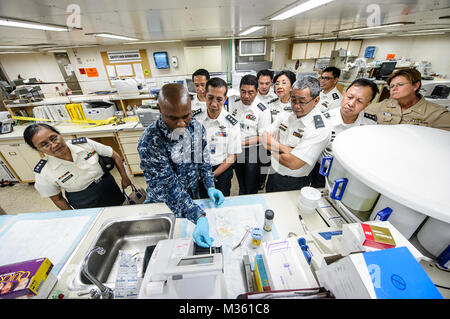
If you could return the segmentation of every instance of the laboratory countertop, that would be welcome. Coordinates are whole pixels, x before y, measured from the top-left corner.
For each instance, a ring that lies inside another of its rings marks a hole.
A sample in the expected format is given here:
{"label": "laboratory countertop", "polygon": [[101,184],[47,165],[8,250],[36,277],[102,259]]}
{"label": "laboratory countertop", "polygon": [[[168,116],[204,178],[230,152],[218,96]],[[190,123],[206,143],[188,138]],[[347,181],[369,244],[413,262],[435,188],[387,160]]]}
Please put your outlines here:
{"label": "laboratory countertop", "polygon": [[[82,297],[78,296],[79,291],[72,291],[68,289],[73,278],[89,248],[96,237],[100,229],[105,222],[112,219],[144,217],[157,213],[170,213],[169,209],[165,204],[155,203],[129,206],[111,207],[104,208],[93,223],[90,228],[61,271],[58,277],[58,281],[50,295],[56,292],[63,292],[66,298],[88,298],[88,295]],[[286,238],[291,231],[299,236],[304,235],[304,231],[300,222],[297,203],[300,191],[290,191],[288,192],[257,194],[257,196],[261,201],[265,201],[266,206],[275,212],[274,225],[280,238]],[[305,223],[309,230],[316,229],[322,229],[327,227],[321,218],[318,214],[302,214]],[[183,219],[176,219],[174,230],[174,238],[176,238],[182,223]],[[256,204],[254,194],[251,198],[251,204]],[[245,196],[239,196],[245,204]]]}
{"label": "laboratory countertop", "polygon": [[139,94],[121,95],[117,94],[94,94],[76,95],[53,97],[45,98],[41,101],[26,103],[20,103],[20,100],[9,101],[5,104],[11,108],[16,107],[39,106],[43,105],[56,104],[66,104],[75,103],[90,102],[101,101],[105,100],[114,101],[136,99],[152,99],[155,97],[150,94]]}
{"label": "laboratory countertop", "polygon": [[[87,124],[78,124],[66,123],[55,124],[49,123],[52,125],[63,135],[73,135],[82,136],[82,134],[105,133],[109,133],[123,131],[143,131],[145,128],[140,124],[136,117],[136,121],[130,121],[123,124],[115,125],[112,124],[96,126]],[[23,133],[26,127],[32,123],[13,127],[13,132],[5,134],[0,135],[0,141],[5,140],[12,140],[23,139]]]}

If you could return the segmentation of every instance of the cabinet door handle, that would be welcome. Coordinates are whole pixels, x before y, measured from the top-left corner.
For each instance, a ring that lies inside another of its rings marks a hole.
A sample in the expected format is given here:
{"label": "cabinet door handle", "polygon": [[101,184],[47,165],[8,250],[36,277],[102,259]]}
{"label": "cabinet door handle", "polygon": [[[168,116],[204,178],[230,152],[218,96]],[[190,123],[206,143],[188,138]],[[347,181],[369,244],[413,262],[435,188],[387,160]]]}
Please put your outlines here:
{"label": "cabinet door handle", "polygon": [[11,156],[15,156],[18,154],[15,152],[9,152],[9,155]]}
{"label": "cabinet door handle", "polygon": [[19,144],[10,144],[7,146],[14,147],[18,147],[21,145]]}

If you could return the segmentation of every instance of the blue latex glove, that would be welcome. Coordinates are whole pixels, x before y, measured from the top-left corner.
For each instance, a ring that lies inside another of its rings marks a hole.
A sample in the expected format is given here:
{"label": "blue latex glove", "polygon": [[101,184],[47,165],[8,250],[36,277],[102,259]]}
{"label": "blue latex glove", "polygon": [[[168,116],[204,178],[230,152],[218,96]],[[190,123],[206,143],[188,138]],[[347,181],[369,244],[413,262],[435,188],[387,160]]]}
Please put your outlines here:
{"label": "blue latex glove", "polygon": [[221,191],[213,187],[209,187],[207,191],[208,195],[215,205],[221,205],[224,201],[225,200],[224,196]]}
{"label": "blue latex glove", "polygon": [[209,226],[208,221],[206,217],[200,217],[197,221],[196,227],[195,228],[193,232],[193,238],[197,245],[201,247],[207,248],[211,246],[214,240],[213,238],[209,236]]}

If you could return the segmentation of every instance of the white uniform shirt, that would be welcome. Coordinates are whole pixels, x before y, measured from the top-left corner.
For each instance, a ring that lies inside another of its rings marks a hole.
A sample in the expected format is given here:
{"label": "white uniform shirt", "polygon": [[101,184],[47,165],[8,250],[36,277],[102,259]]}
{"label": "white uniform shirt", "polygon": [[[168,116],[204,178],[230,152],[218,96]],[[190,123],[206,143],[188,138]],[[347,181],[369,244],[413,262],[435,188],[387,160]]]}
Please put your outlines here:
{"label": "white uniform shirt", "polygon": [[326,150],[323,155],[326,156],[330,155],[332,150],[332,143],[337,135],[343,131],[352,127],[366,125],[376,125],[377,123],[376,116],[363,112],[359,113],[357,118],[354,123],[346,124],[343,120],[341,115],[340,108],[337,108],[323,114],[326,119],[331,127],[332,133],[329,145],[327,146]]}
{"label": "white uniform shirt", "polygon": [[205,127],[208,146],[210,150],[210,160],[212,167],[221,164],[229,155],[241,153],[242,149],[241,142],[240,125],[236,119],[223,108],[220,114],[216,119],[211,119],[206,112],[196,116],[196,119]]}
{"label": "white uniform shirt", "polygon": [[36,165],[35,170],[35,187],[42,197],[48,197],[56,195],[60,193],[62,188],[70,192],[74,192],[84,190],[94,181],[100,178],[104,173],[99,163],[98,153],[103,156],[112,157],[113,151],[111,147],[96,142],[87,138],[78,138],[66,142],[72,154],[73,162],[66,161],[52,156],[47,156]]}
{"label": "white uniform shirt", "polygon": [[194,116],[200,113],[206,113],[206,101],[203,102],[199,101],[197,95],[195,95],[193,99],[191,101],[191,108],[193,116]]}
{"label": "white uniform shirt", "polygon": [[258,93],[257,96],[267,107],[268,102],[276,98],[277,98],[277,96],[273,89],[273,87],[270,87],[269,92],[265,95],[261,95],[259,91]]}
{"label": "white uniform shirt", "polygon": [[263,132],[269,129],[271,122],[271,117],[269,109],[260,101],[258,97],[255,98],[252,104],[248,106],[243,104],[240,97],[233,96],[229,98],[229,113],[237,119],[240,125],[241,135],[241,139],[242,141],[248,138],[257,136],[261,136]]}
{"label": "white uniform shirt", "polygon": [[306,163],[300,169],[292,170],[278,162],[272,155],[271,162],[271,166],[278,174],[287,176],[300,177],[309,175],[320,155],[329,142],[331,135],[331,130],[330,125],[325,119],[317,106],[306,115],[298,119],[295,114],[286,112],[279,116],[275,122],[271,126],[269,132],[279,143],[294,148],[290,153]]}
{"label": "white uniform shirt", "polygon": [[277,97],[268,102],[267,106],[269,107],[271,113],[272,123],[276,120],[278,116],[284,112],[292,113],[292,109],[290,101],[287,103],[282,103],[281,100]]}
{"label": "white uniform shirt", "polygon": [[330,110],[341,107],[342,95],[339,90],[335,87],[332,90],[326,94],[321,91],[320,94],[320,100],[318,105],[320,108],[320,112],[324,113]]}

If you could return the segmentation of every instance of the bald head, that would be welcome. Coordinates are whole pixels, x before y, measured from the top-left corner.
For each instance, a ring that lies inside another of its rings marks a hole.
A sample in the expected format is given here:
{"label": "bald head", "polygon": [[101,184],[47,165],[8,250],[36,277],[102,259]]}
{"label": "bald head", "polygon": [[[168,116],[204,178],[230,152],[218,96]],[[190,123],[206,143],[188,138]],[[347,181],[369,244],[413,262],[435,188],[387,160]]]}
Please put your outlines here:
{"label": "bald head", "polygon": [[181,104],[186,104],[190,101],[188,91],[183,85],[176,83],[171,83],[169,84],[165,84],[161,89],[158,96],[158,104],[166,106],[173,106]]}
{"label": "bald head", "polygon": [[173,130],[179,128],[184,128],[188,126],[191,118],[191,103],[187,89],[183,85],[175,83],[163,85],[158,96],[158,106],[163,120],[169,129]]}

